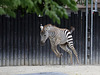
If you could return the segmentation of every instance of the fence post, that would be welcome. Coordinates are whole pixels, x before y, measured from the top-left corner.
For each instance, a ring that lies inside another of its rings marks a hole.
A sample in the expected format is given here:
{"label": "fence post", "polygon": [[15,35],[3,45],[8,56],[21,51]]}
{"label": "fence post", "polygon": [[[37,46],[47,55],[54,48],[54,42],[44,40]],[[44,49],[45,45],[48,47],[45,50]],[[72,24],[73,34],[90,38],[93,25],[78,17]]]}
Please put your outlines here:
{"label": "fence post", "polygon": [[2,16],[0,16],[0,66],[2,66],[2,60],[3,62],[2,57],[3,59],[2,54],[3,51],[1,50],[3,49],[2,47],[3,43],[2,45],[3,40],[2,35],[3,37],[2,30],[3,32],[2,28],[3,30],[2,25]]}
{"label": "fence post", "polygon": [[87,38],[88,26],[88,0],[86,0],[86,38],[85,51],[85,64],[87,64]]}
{"label": "fence post", "polygon": [[92,63],[92,55],[93,43],[93,0],[91,0],[91,65]]}

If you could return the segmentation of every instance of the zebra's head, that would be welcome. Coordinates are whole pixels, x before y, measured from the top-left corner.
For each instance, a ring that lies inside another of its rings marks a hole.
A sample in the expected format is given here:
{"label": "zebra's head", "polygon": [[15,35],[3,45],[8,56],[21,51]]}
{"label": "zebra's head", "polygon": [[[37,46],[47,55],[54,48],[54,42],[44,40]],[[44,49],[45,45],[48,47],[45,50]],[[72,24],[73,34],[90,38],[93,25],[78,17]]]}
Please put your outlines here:
{"label": "zebra's head", "polygon": [[43,45],[47,39],[48,39],[49,35],[48,31],[50,30],[51,24],[47,24],[49,25],[41,26],[43,25],[40,26],[41,30],[40,32],[41,40],[41,44]]}

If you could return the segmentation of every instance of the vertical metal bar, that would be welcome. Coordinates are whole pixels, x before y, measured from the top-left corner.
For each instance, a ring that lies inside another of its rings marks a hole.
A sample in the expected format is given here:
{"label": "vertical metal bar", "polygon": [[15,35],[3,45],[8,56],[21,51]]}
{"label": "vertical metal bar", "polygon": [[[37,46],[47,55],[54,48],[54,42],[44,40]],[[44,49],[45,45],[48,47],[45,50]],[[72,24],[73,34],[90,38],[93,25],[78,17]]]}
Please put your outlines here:
{"label": "vertical metal bar", "polygon": [[33,14],[32,18],[33,16],[33,24],[32,22],[33,25],[33,29],[32,27],[33,31],[33,36],[32,34],[33,40],[33,56],[32,57],[33,61],[32,59],[33,63],[31,64],[35,65],[36,64],[35,61],[36,63],[35,57],[36,59],[36,45],[35,47],[36,43],[35,41],[36,37],[35,34],[36,30],[35,23],[35,15],[37,14]]}
{"label": "vertical metal bar", "polygon": [[[79,9],[77,16],[78,18],[77,19],[78,25],[81,25],[79,26],[78,27],[79,31],[78,33],[79,37],[77,38],[79,38],[78,43],[79,51],[78,49],[79,55],[78,53],[79,59],[80,64],[82,64],[82,49],[81,51],[82,47],[81,45],[82,41],[81,40],[82,36],[83,32],[82,34],[82,30],[81,17],[81,11]],[[80,41],[81,41],[81,42],[80,43]]]}
{"label": "vertical metal bar", "polygon": [[29,51],[29,60],[28,58],[29,66],[33,65],[32,64],[32,23],[31,16],[33,15],[29,14],[29,20],[28,18],[29,23],[28,21],[29,28],[28,26],[29,30],[28,28],[28,35],[29,39],[28,37],[29,42],[28,40],[29,44],[28,43],[29,47],[29,49],[28,47]]}
{"label": "vertical metal bar", "polygon": [[9,37],[10,33],[10,24],[8,16],[6,21],[7,23],[6,22],[7,28],[7,36],[6,34],[7,38],[7,43],[6,41],[7,45],[7,50],[6,48],[7,52],[6,50],[7,54],[5,55],[7,55],[6,60],[6,65],[9,66],[10,61],[9,60],[9,56],[10,52],[9,54],[10,50],[10,44],[9,46],[10,42],[10,35]]}
{"label": "vertical metal bar", "polygon": [[5,66],[6,64],[6,20],[4,16],[3,17],[3,30],[2,28],[3,32],[3,50],[2,57],[3,57],[2,64],[3,62],[2,66]]}
{"label": "vertical metal bar", "polygon": [[24,39],[25,43],[24,47],[25,49],[25,65],[29,66],[28,65],[28,14],[25,14],[25,32],[24,30],[25,36],[25,41]]}
{"label": "vertical metal bar", "polygon": [[11,28],[10,26],[11,30],[11,33],[10,31],[11,37],[10,38],[11,42],[10,40],[11,44],[10,42],[11,47],[10,50],[11,48],[10,57],[10,65],[13,66],[14,64],[14,43],[13,45],[14,39],[14,33],[13,35],[14,29],[14,19],[10,17],[10,24]]}
{"label": "vertical metal bar", "polygon": [[97,11],[97,0],[95,0],[95,11]]}
{"label": "vertical metal bar", "polygon": [[[40,47],[40,56],[39,54],[40,58],[39,57],[40,61],[40,65],[44,64],[42,62],[44,61],[42,60],[43,58],[42,59],[43,53],[42,55],[43,51],[41,44]],[[40,17],[39,23],[42,24],[43,20],[42,22],[43,17]],[[40,38],[39,41],[41,41]]]}
{"label": "vertical metal bar", "polygon": [[85,64],[85,57],[84,59],[85,55],[85,51],[84,53],[85,47],[85,42],[86,44],[85,40],[84,42],[85,38],[84,36],[86,35],[85,32],[85,28],[86,28],[85,24],[86,26],[85,19],[86,21],[85,16],[86,15],[85,12],[82,12],[82,28],[81,26],[82,30],[82,37],[83,37],[81,42],[83,43],[81,44],[84,44],[81,49],[82,51],[82,57],[81,55],[82,59],[82,64]]}
{"label": "vertical metal bar", "polygon": [[1,34],[0,39],[0,66],[2,66],[2,44],[3,46],[2,41],[2,34],[3,36],[2,31],[2,16],[0,16],[0,36]]}
{"label": "vertical metal bar", "polygon": [[17,47],[18,51],[18,61],[17,62],[19,67],[21,64],[21,50],[20,46],[21,40],[20,36],[21,34],[20,35],[21,29],[20,30],[21,25],[20,21],[21,17],[20,19],[21,12],[19,10],[17,13],[17,21],[18,25],[17,23],[18,27],[17,31],[18,33],[17,32],[18,36],[17,34],[18,38],[18,41],[17,39],[18,43],[17,42],[18,46],[17,44],[18,48]]}
{"label": "vertical metal bar", "polygon": [[[35,21],[36,27],[35,25],[36,31],[35,29],[35,34],[36,38],[35,36],[35,41],[36,45],[35,43],[36,51],[36,55],[35,62],[36,60],[36,65],[39,65],[39,42],[38,44],[39,38],[39,34],[38,36],[39,29],[38,24],[39,20],[38,22],[38,17],[39,16],[35,15]],[[47,62],[45,61],[44,61],[45,63]],[[45,50],[44,51],[45,53]],[[45,64],[44,63],[44,65],[45,65]]]}
{"label": "vertical metal bar", "polygon": [[17,18],[15,18],[14,21],[14,34],[13,32],[14,39],[14,43],[13,41],[14,47],[14,66],[17,66],[18,62],[17,64],[17,46],[18,48],[17,44],[18,46],[17,41],[17,37],[18,39],[17,34]]}
{"label": "vertical metal bar", "polygon": [[24,64],[25,58],[25,52],[24,48],[25,40],[24,42],[25,38],[25,31],[24,33],[25,29],[25,17],[22,17],[20,23],[21,21],[21,66],[25,65]]}
{"label": "vertical metal bar", "polygon": [[91,65],[92,63],[92,54],[93,42],[93,0],[91,0]]}
{"label": "vertical metal bar", "polygon": [[87,64],[87,39],[88,27],[88,0],[86,0],[86,38],[85,51],[85,64]]}

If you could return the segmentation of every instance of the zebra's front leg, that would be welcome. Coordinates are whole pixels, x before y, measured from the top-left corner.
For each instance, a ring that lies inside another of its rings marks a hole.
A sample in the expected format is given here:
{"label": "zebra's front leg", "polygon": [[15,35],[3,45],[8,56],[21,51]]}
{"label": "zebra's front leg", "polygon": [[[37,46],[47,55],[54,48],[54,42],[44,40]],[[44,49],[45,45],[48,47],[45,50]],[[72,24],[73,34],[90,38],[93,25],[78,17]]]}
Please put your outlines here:
{"label": "zebra's front leg", "polygon": [[58,57],[64,56],[63,55],[63,53],[60,53],[57,48],[57,45],[56,48],[56,52],[57,52],[59,56]]}
{"label": "zebra's front leg", "polygon": [[55,44],[56,48],[56,52],[59,54],[59,57],[63,56],[63,53],[60,53],[57,48],[57,44],[58,46],[60,42],[60,39],[56,39]]}
{"label": "zebra's front leg", "polygon": [[53,45],[51,45],[51,46],[52,51],[57,55],[55,56],[60,57],[64,54],[60,53],[57,49],[57,46]]}

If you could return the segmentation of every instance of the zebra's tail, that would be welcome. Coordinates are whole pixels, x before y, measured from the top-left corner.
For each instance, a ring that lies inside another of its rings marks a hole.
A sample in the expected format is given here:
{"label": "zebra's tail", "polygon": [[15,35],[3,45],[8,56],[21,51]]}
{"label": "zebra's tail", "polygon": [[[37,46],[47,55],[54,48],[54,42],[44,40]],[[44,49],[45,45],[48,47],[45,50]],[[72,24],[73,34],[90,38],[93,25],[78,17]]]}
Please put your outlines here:
{"label": "zebra's tail", "polygon": [[71,28],[70,32],[72,33],[75,29],[72,25]]}

